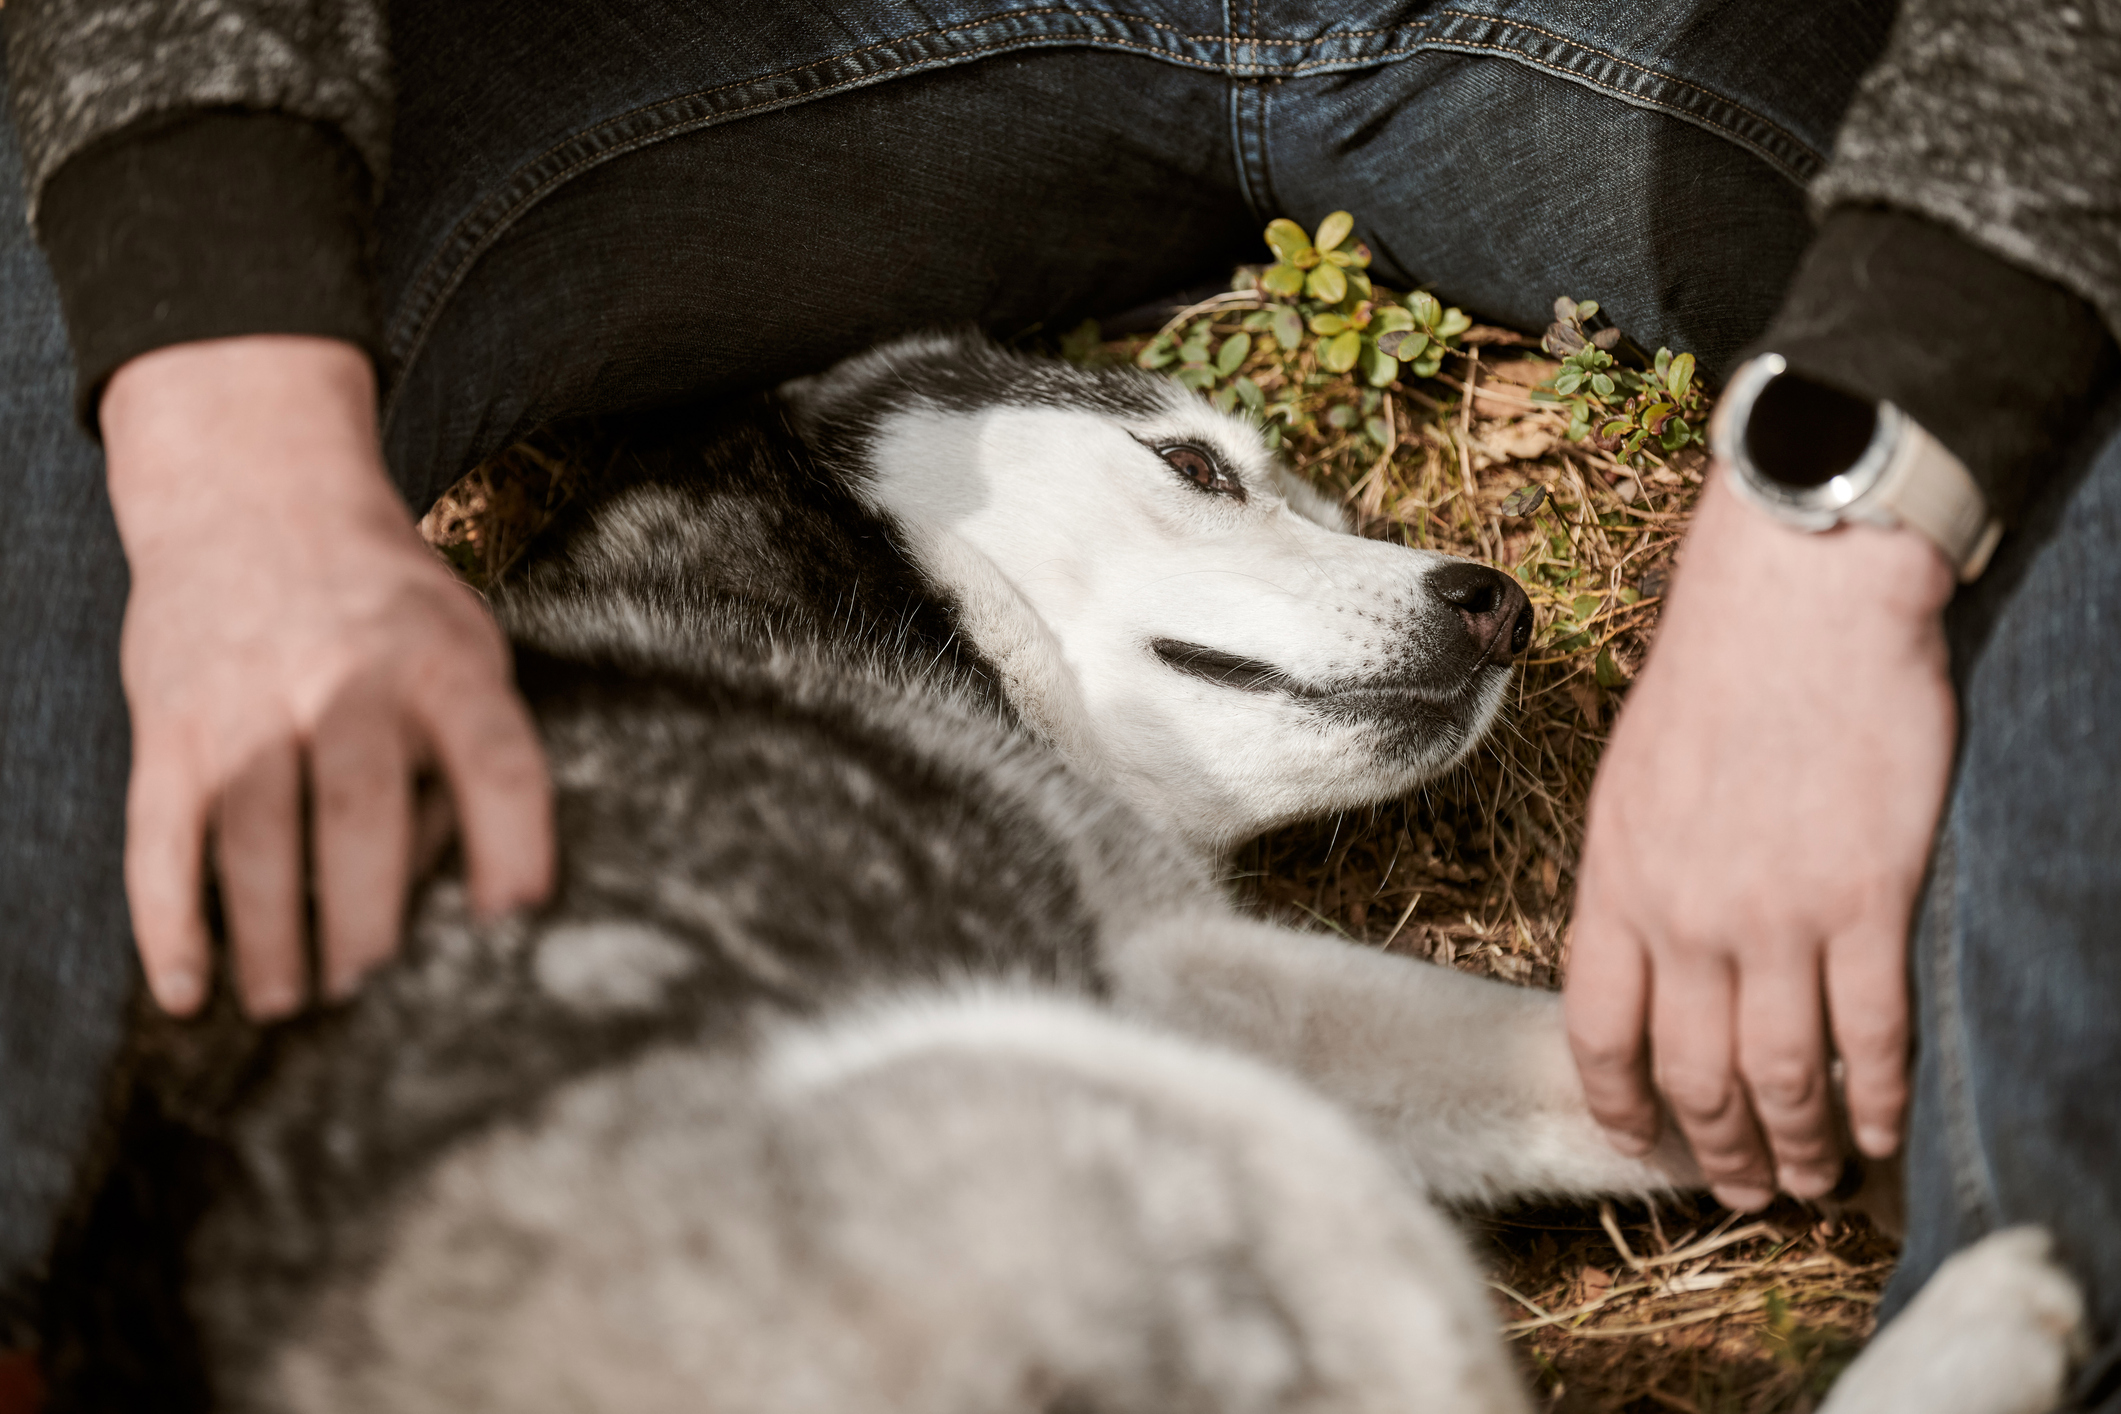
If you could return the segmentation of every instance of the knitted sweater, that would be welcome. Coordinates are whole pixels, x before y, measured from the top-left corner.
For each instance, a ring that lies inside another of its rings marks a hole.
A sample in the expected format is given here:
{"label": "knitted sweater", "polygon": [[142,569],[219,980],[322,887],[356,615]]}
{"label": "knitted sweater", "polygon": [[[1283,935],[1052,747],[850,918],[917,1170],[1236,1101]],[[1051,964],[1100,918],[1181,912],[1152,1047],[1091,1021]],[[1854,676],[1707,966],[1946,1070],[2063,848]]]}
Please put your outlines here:
{"label": "knitted sweater", "polygon": [[[2121,35],[2121,0],[1905,0],[1891,42],[1852,102],[1832,161],[1811,189],[1823,229],[1765,343],[1825,380],[1901,403],[1966,460],[2009,516],[2111,383],[2121,311]],[[376,315],[366,262],[370,217],[387,166],[390,95],[382,0],[15,0],[5,8],[11,105],[24,151],[34,218],[68,308],[86,416],[107,375],[129,357],[169,342],[247,332],[313,332],[376,347]]]}

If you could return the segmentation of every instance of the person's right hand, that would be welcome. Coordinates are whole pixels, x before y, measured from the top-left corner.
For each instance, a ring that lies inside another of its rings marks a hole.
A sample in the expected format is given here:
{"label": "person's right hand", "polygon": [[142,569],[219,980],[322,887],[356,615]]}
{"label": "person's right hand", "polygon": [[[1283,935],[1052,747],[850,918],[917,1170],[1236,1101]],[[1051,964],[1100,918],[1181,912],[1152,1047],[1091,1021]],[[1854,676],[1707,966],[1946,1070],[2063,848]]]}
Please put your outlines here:
{"label": "person's right hand", "polygon": [[204,1000],[210,953],[201,897],[209,835],[243,1001],[261,1019],[298,1010],[305,994],[305,905],[314,890],[323,993],[342,998],[397,947],[413,843],[413,781],[431,764],[447,779],[464,840],[475,906],[492,915],[543,897],[554,869],[550,790],[539,742],[512,684],[505,641],[485,608],[423,544],[380,462],[372,368],[362,351],[334,339],[261,335],[174,345],[131,360],[111,378],[100,404],[111,498],[132,574],[120,656],[134,734],[124,870],[135,935],[152,992],[167,1011],[189,1014]]}

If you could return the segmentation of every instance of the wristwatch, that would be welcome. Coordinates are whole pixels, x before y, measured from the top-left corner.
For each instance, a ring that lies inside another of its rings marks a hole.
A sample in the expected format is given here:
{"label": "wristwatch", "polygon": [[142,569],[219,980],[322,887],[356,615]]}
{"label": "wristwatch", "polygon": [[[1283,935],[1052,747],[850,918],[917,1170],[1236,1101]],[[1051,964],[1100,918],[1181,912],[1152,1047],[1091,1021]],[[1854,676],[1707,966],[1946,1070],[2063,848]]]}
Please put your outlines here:
{"label": "wristwatch", "polygon": [[1917,529],[1938,545],[1966,583],[1980,576],[2004,531],[1965,464],[1891,401],[1864,399],[1790,371],[1782,355],[1766,353],[1747,361],[1732,377],[1710,426],[1714,449],[1733,466],[1735,486],[1743,498],[1782,523],[1809,531],[1824,531],[1849,521]]}

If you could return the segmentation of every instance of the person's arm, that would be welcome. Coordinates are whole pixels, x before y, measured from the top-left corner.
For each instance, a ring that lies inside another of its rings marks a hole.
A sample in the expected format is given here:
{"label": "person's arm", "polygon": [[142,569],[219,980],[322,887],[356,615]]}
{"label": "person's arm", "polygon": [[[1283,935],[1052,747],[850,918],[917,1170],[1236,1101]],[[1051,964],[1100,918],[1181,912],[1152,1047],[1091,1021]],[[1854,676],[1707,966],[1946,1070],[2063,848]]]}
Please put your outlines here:
{"label": "person's arm", "polygon": [[[1593,796],[1572,938],[1566,1003],[1579,1066],[1594,1112],[1621,1148],[1641,1151],[1670,1112],[1723,1200],[1757,1208],[1777,1189],[1818,1197],[1836,1182],[1841,1154],[1832,1108],[1831,1058],[1846,1065],[1846,1106],[1860,1148],[1876,1156],[1897,1148],[1906,1094],[1906,939],[1951,765],[1956,723],[1940,614],[1952,591],[1952,566],[1914,530],[1850,526],[1815,536],[1783,526],[1731,495],[1719,462],[1690,533],[1657,644],[1615,728]],[[1909,0],[1885,60],[1865,82],[1816,197],[1830,206],[1821,234],[1774,326],[1760,344],[1818,382],[1899,405],[1968,464],[1996,513],[2011,522],[2114,384],[2113,320],[2121,307],[2121,158],[2102,136],[2121,78],[2121,25],[2112,2],[2066,8]]]}
{"label": "person's arm", "polygon": [[388,73],[379,0],[17,0],[7,8],[10,111],[24,150],[33,214],[69,319],[82,421],[105,438],[110,494],[132,573],[121,664],[135,731],[125,868],[136,938],[153,992],[171,1011],[191,1011],[204,997],[208,951],[201,887],[212,861],[244,1002],[258,1016],[284,1015],[303,1000],[305,913],[314,901],[325,993],[341,996],[397,944],[409,862],[413,780],[430,765],[448,781],[463,830],[476,903],[492,912],[542,895],[552,870],[549,791],[536,738],[510,683],[505,646],[489,615],[423,546],[380,461],[373,366],[380,340],[368,267],[373,207],[387,153]]}

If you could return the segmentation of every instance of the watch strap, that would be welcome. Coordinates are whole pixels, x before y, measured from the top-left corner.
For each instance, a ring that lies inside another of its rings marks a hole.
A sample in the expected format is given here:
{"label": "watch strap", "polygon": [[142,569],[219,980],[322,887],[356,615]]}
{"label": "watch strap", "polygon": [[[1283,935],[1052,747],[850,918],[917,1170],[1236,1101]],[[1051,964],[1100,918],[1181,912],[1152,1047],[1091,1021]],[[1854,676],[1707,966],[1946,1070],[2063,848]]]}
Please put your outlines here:
{"label": "watch strap", "polygon": [[1889,402],[1879,404],[1880,415],[1897,421],[1892,455],[1870,493],[1848,508],[1847,517],[1876,524],[1905,525],[1924,534],[1946,554],[1962,582],[1972,582],[1984,571],[2002,535],[2003,523],[1989,513],[1985,495],[1963,462],[1909,416]]}

